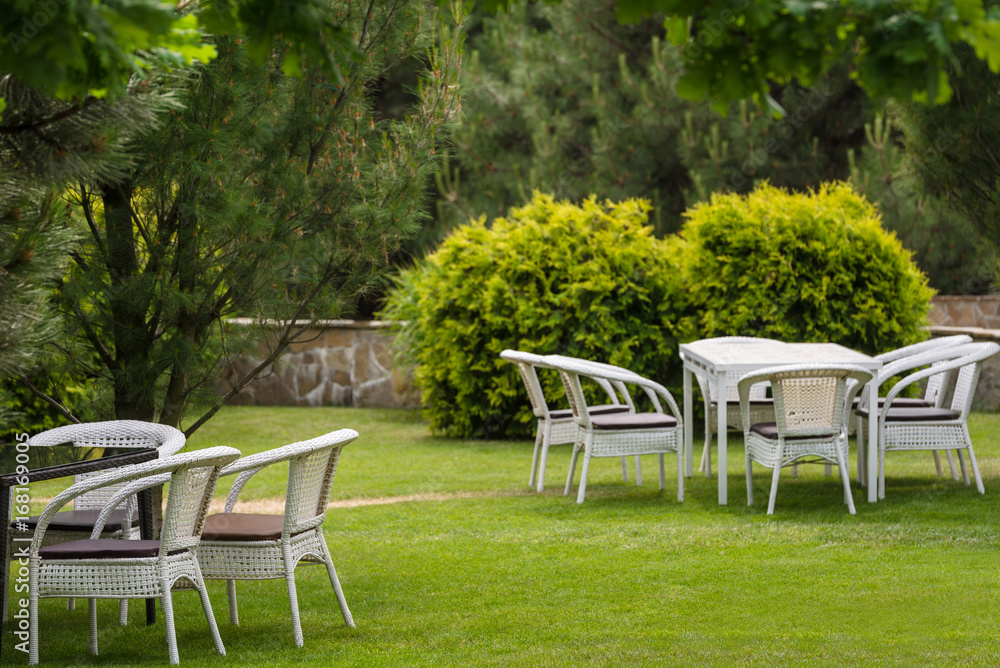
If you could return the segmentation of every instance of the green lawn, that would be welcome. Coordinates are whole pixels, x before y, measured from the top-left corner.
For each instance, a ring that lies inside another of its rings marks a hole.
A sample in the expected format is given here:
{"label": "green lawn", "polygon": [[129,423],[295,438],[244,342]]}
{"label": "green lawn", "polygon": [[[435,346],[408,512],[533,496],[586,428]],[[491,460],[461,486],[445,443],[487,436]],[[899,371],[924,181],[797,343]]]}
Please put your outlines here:
{"label": "green lawn", "polygon": [[[229,626],[224,583],[209,583],[228,657],[215,656],[196,594],[180,591],[174,598],[181,659],[183,665],[438,666],[778,665],[989,666],[1000,664],[1000,544],[1000,416],[975,414],[970,424],[987,492],[985,496],[948,478],[936,478],[930,454],[890,455],[886,501],[869,505],[860,487],[853,490],[859,514],[848,516],[838,478],[824,478],[820,467],[802,467],[799,479],[783,474],[774,517],[765,516],[770,475],[761,468],[755,480],[756,507],[746,508],[741,438],[730,438],[730,506],[718,507],[715,480],[697,474],[686,482],[686,502],[677,504],[672,462],[668,459],[667,490],[656,489],[655,458],[646,458],[646,485],[622,484],[617,460],[594,462],[585,505],[561,494],[569,459],[569,446],[552,448],[546,493],[528,493],[531,442],[461,441],[432,437],[416,414],[399,411],[319,408],[228,408],[191,438],[189,448],[226,444],[250,453],[348,426],[362,435],[345,450],[333,489],[334,501],[438,493],[444,499],[332,508],[327,514],[326,535],[358,628],[345,629],[323,568],[302,567],[297,575],[306,647],[293,646],[283,582],[239,583],[241,627]],[[162,620],[147,629],[135,604],[129,627],[117,626],[115,604],[101,603],[101,657],[87,655],[86,605],[68,613],[60,600],[42,601],[41,660],[48,665],[157,665],[167,662]],[[243,493],[251,499],[280,495],[281,475],[270,475]],[[25,663],[5,629],[3,662]]]}

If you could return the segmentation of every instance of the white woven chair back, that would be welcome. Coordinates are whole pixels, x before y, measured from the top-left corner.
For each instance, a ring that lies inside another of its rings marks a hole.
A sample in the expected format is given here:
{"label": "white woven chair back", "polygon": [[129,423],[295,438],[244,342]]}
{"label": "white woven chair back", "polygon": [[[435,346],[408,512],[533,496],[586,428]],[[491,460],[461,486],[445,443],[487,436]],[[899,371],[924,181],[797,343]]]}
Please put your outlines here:
{"label": "white woven chair back", "polygon": [[522,380],[528,393],[534,416],[543,419],[548,418],[549,411],[539,379],[535,370],[535,366],[543,362],[543,357],[534,354],[511,350],[505,350],[500,353],[501,358],[513,362],[517,367]]}
{"label": "white woven chair back", "polygon": [[[127,449],[158,448],[160,458],[176,454],[185,444],[185,435],[176,428],[160,424],[134,420],[116,420],[68,425],[39,433],[29,439],[28,445],[42,447],[70,444],[82,448],[114,448]],[[100,509],[125,483],[94,490],[74,499],[73,506],[75,510]],[[75,476],[74,481],[79,482],[104,474],[100,471]]]}
{"label": "white woven chair back", "polygon": [[882,353],[874,356],[874,358],[879,360],[886,364],[901,359],[934,350],[970,343],[972,342],[972,338],[967,335],[956,335],[946,337],[934,338],[914,344]]}
{"label": "white woven chair back", "polygon": [[847,412],[847,403],[861,386],[873,377],[871,373],[859,367],[843,365],[790,365],[765,369],[745,375],[738,384],[745,389],[749,384],[767,381],[771,382],[775,411],[775,421],[779,435],[785,438],[837,435],[841,434]]}
{"label": "white woven chair back", "polygon": [[174,472],[171,478],[167,503],[164,513],[161,534],[161,555],[173,550],[192,547],[198,544],[218,477],[218,467],[212,465],[204,466],[195,465],[183,470]]}
{"label": "white woven chair back", "polygon": [[986,360],[1000,352],[1000,345],[991,342],[969,344],[961,347],[969,353],[961,360],[966,362],[958,371],[955,388],[951,404],[951,409],[960,412],[963,420],[966,420],[971,409],[975,391],[983,364]]}

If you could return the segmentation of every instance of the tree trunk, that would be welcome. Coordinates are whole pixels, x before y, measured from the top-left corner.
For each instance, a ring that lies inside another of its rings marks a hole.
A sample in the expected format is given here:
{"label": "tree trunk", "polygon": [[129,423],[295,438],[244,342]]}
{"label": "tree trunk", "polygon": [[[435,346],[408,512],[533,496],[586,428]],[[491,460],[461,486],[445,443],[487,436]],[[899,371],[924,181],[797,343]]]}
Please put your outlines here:
{"label": "tree trunk", "polygon": [[101,189],[106,224],[107,258],[111,287],[109,303],[112,320],[115,367],[111,371],[113,378],[115,417],[119,419],[153,421],[155,416],[154,399],[155,378],[151,372],[152,337],[146,320],[149,297],[140,289],[137,280],[139,268],[131,205],[132,184],[102,184]]}

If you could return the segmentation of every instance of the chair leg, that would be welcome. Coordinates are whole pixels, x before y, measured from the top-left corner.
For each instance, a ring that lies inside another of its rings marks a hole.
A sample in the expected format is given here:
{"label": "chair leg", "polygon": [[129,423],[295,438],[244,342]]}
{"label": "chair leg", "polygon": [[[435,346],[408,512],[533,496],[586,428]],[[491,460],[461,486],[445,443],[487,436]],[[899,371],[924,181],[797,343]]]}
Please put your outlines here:
{"label": "chair leg", "polygon": [[344,595],[330,554],[322,534],[319,534],[320,547],[323,559],[328,571],[328,575],[336,596],[346,625],[351,628],[355,628],[355,624],[349,609]]}
{"label": "chair leg", "polygon": [[970,481],[964,459],[964,457],[961,450],[956,450],[957,457],[959,462],[960,470],[961,468],[962,479],[965,486],[970,486]]}
{"label": "chair leg", "polygon": [[885,499],[885,450],[881,442],[879,445],[878,462],[878,491],[877,495],[878,499]]}
{"label": "chair leg", "polygon": [[172,603],[171,582],[166,578],[161,578],[161,585],[162,589],[161,600],[161,606],[164,618],[166,630],[165,630],[169,661],[173,665],[179,665],[179,654],[176,642],[176,636]]}
{"label": "chair leg", "polygon": [[953,454],[951,450],[947,450],[945,451],[949,466],[951,475],[954,480],[959,480],[959,474],[956,468]]}
{"label": "chair leg", "polygon": [[88,617],[89,635],[88,634],[90,654],[98,656],[98,643],[97,620],[97,600],[93,598],[88,599]]}
{"label": "chair leg", "polygon": [[591,457],[589,452],[585,452],[584,457],[581,474],[581,478],[578,490],[577,503],[582,504],[585,497],[587,479]]}
{"label": "chair leg", "polygon": [[574,444],[569,471],[564,492],[564,496],[568,496],[570,493],[571,487],[573,480],[577,463],[579,453],[578,444]]}
{"label": "chair leg", "polygon": [[968,451],[970,462],[977,488],[980,494],[985,494],[984,486],[981,477],[976,457],[972,446],[970,442],[968,447]]}
{"label": "chair leg", "polygon": [[745,458],[747,463],[747,506],[753,506],[753,462],[750,458],[750,453],[747,453]]}
{"label": "chair leg", "polygon": [[230,622],[233,626],[238,626],[239,624],[238,604],[235,581],[233,580],[227,580],[227,594]]}
{"label": "chair leg", "polygon": [[932,453],[936,471],[938,477],[943,477],[943,468],[942,468],[940,456],[938,451],[934,450]]}
{"label": "chair leg", "polygon": [[120,599],[119,604],[119,624],[122,626],[126,626],[128,622],[128,599]]}
{"label": "chair leg", "polygon": [[855,436],[857,451],[857,480],[862,487],[867,487],[868,483],[867,476],[867,438],[864,431],[864,420],[860,417],[856,417],[856,425]]}
{"label": "chair leg", "polygon": [[199,581],[201,582],[195,584],[204,610],[215,649],[218,655],[225,656],[226,654],[225,650],[214,615],[204,580]]}
{"label": "chair leg", "polygon": [[540,459],[537,476],[537,486],[536,491],[541,492],[544,490],[545,477],[547,464],[547,457],[551,441],[551,424],[546,423],[543,431],[543,435],[541,445]]}
{"label": "chair leg", "polygon": [[845,446],[843,455],[838,458],[838,466],[844,487],[845,499],[848,506],[849,512],[852,516],[856,514],[856,510],[850,488],[849,475],[847,466],[846,447]]}
{"label": "chair leg", "polygon": [[[665,490],[665,475],[664,454],[660,453],[658,456],[659,470],[659,490]],[[636,459],[638,463],[638,455]]]}
{"label": "chair leg", "polygon": [[781,468],[780,461],[780,457],[779,455],[778,460],[773,469],[772,478],[772,483],[770,492],[768,509],[767,514],[772,515],[773,514]]}
{"label": "chair leg", "polygon": [[38,558],[32,558],[30,563],[29,582],[29,656],[28,661],[29,665],[37,665],[39,661],[38,595],[38,572],[40,564]]}
{"label": "chair leg", "polygon": [[71,611],[75,610],[75,598],[69,597],[71,598],[67,598],[66,604],[67,608],[66,606],[67,611]]}
{"label": "chair leg", "polygon": [[537,480],[541,447],[543,440],[543,433],[544,427],[542,424],[538,424],[536,431],[536,437],[534,446],[531,470],[529,478],[529,487],[535,487]]}
{"label": "chair leg", "polygon": [[282,547],[283,559],[285,567],[285,576],[289,597],[289,601],[294,640],[297,647],[301,647],[305,644],[301,626],[294,573],[294,563],[292,562],[290,546],[284,544]]}
{"label": "chair leg", "polygon": [[621,457],[622,478],[623,482],[628,482],[629,477],[628,472],[627,457]]}
{"label": "chair leg", "polygon": [[680,439],[676,455],[677,461],[678,496],[678,502],[683,502],[684,498],[684,452],[683,439]]}
{"label": "chair leg", "polygon": [[636,485],[641,486],[643,482],[642,477],[640,458],[639,456],[634,456],[635,464],[635,469]]}
{"label": "chair leg", "polygon": [[707,478],[712,478],[711,467],[711,446],[713,434],[713,426],[711,418],[711,409],[706,405],[705,438],[699,470],[705,472]]}

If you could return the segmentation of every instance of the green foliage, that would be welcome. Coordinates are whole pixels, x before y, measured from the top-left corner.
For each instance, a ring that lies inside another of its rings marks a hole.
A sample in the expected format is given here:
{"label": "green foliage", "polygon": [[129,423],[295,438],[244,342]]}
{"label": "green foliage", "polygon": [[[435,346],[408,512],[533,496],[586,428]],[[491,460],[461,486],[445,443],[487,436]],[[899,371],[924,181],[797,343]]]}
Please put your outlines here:
{"label": "green foliage", "polygon": [[[645,224],[649,203],[637,200],[600,203],[592,196],[578,206],[536,193],[531,202],[486,226],[483,220],[457,228],[425,262],[403,273],[383,315],[409,324],[403,328],[401,342],[417,364],[416,380],[422,388],[424,404],[433,430],[455,436],[524,436],[530,432],[533,421],[516,368],[497,357],[505,347],[543,354],[556,353],[601,360],[660,377],[674,360],[676,343],[663,333],[660,313],[669,310],[678,296],[672,282],[676,271],[663,241],[656,239]],[[541,378],[550,396],[560,396],[561,383],[554,373]]]}
{"label": "green foliage", "polygon": [[482,17],[481,28],[470,30],[470,52],[463,78],[463,123],[456,129],[450,167],[438,179],[438,222],[445,228],[484,215],[491,219],[522,203],[537,189],[576,202],[593,192],[616,201],[636,196],[651,200],[651,222],[659,235],[679,230],[683,209],[717,191],[747,192],[762,178],[796,190],[848,176],[847,150],[864,142],[863,123],[872,116],[864,93],[851,81],[843,64],[809,89],[792,84],[773,92],[788,112],[787,119],[775,119],[745,101],[733,103],[726,119],[711,111],[707,105],[682,99],[676,91],[681,68],[680,50],[666,40],[660,14],[633,25],[616,24],[613,5],[597,0],[575,0],[557,5],[517,4],[508,12]]}
{"label": "green foliage", "polygon": [[931,287],[941,294],[967,295],[987,293],[994,281],[994,270],[991,249],[980,241],[972,223],[943,200],[922,187],[913,169],[912,160],[904,149],[902,135],[893,124],[893,118],[905,113],[898,105],[890,105],[891,115],[877,114],[873,122],[865,124],[867,142],[856,159],[853,150],[849,152],[851,163],[851,184],[879,208],[885,227],[895,232],[905,247],[913,251],[914,259],[927,276]]}
{"label": "green foliage", "polygon": [[[358,294],[379,287],[389,258],[426,217],[422,196],[438,162],[442,128],[452,120],[458,103],[456,81],[461,51],[461,29],[439,15],[429,15],[424,4],[402,0],[367,9],[348,2],[328,6],[329,16],[350,32],[364,58],[352,65],[341,87],[312,65],[301,79],[282,74],[280,53],[265,67],[256,66],[241,37],[219,36],[219,57],[181,81],[185,109],[174,111],[160,128],[137,136],[131,144],[132,169],[121,178],[79,183],[66,198],[88,235],[75,258],[74,272],[61,291],[62,306],[70,324],[67,338],[88,352],[81,359],[99,358],[104,387],[113,388],[115,416],[178,425],[185,409],[210,393],[219,368],[232,369],[231,356],[251,354],[260,364],[233,379],[234,393],[268,367],[283,349],[314,320],[348,313]],[[416,53],[427,58],[408,114],[401,119],[385,118],[374,110],[370,94],[390,69]],[[278,323],[267,335],[255,328],[253,340],[239,337],[224,322],[235,315]],[[194,431],[229,397],[210,397],[208,411],[187,430]]]}
{"label": "green foliage", "polygon": [[[993,72],[967,48],[959,52],[951,78],[956,94],[946,105],[928,108],[911,105],[898,110],[895,119],[903,129],[907,153],[921,191],[937,197],[968,220],[979,233],[995,258],[1000,249],[1000,169],[994,149],[1000,144],[1000,106],[997,102],[1000,91],[1000,75]],[[990,263],[984,277],[988,280],[995,277],[996,261]]]}
{"label": "green foliage", "polygon": [[794,80],[810,86],[845,56],[855,65],[854,76],[872,98],[946,102],[952,93],[946,68],[957,46],[969,45],[992,72],[1000,71],[1000,14],[993,8],[987,11],[983,2],[939,0],[917,3],[879,2],[848,0],[833,3],[786,0],[692,2],[688,0],[617,0],[619,21],[634,22],[650,12],[665,12],[671,40],[682,47],[685,72],[678,82],[678,92],[688,100],[708,99],[716,110],[725,114],[730,102],[751,97],[779,108],[769,93],[768,82],[783,84]]}
{"label": "green foliage", "polygon": [[728,335],[762,336],[787,341],[834,342],[872,354],[922,340],[931,289],[898,240],[882,228],[878,209],[845,184],[826,184],[810,194],[795,194],[764,184],[748,195],[714,195],[709,203],[698,204],[686,214],[688,220],[675,250],[683,260],[682,282],[688,297],[684,315],[676,320],[676,336],[682,340]]}

